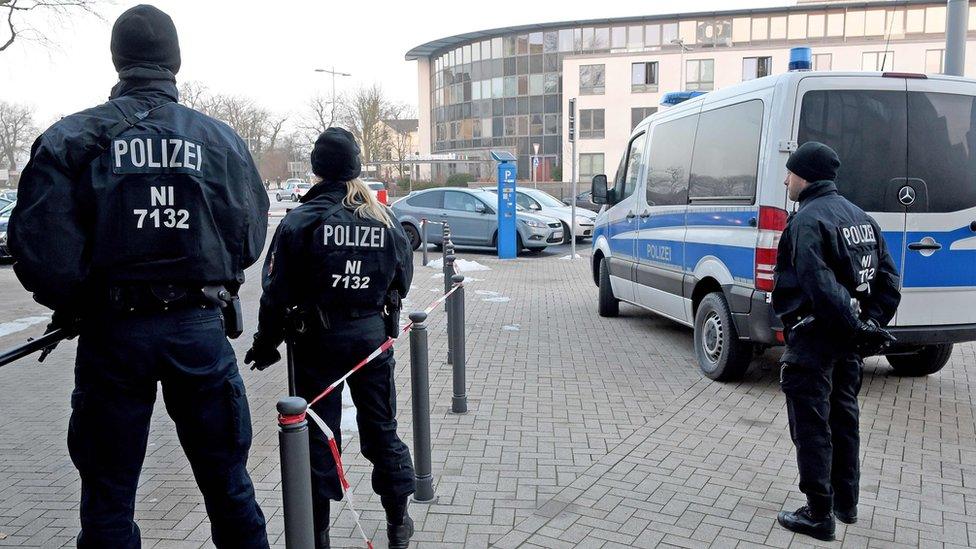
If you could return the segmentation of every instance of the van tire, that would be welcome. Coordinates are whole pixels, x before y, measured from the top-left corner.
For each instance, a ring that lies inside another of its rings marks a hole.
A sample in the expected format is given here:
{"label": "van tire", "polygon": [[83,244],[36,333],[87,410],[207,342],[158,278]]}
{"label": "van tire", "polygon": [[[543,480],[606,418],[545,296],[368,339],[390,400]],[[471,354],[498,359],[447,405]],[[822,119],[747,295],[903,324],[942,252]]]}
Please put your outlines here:
{"label": "van tire", "polygon": [[727,302],[722,292],[714,292],[704,296],[697,309],[694,326],[694,344],[696,357],[701,371],[706,377],[718,381],[735,381],[741,379],[747,370],[755,352],[751,344],[740,340]]}
{"label": "van tire", "polygon": [[403,223],[402,226],[410,244],[413,250],[416,250],[420,248],[422,242],[421,240],[421,236],[418,230],[409,223]]}
{"label": "van tire", "polygon": [[886,355],[887,360],[894,370],[896,375],[908,377],[921,377],[936,373],[946,365],[952,355],[953,344],[945,344],[929,345],[918,348],[910,354],[898,354]]}
{"label": "van tire", "polygon": [[600,316],[605,317],[615,317],[619,315],[619,300],[614,297],[610,279],[608,258],[603,258],[600,263],[599,288],[599,302],[598,311]]}

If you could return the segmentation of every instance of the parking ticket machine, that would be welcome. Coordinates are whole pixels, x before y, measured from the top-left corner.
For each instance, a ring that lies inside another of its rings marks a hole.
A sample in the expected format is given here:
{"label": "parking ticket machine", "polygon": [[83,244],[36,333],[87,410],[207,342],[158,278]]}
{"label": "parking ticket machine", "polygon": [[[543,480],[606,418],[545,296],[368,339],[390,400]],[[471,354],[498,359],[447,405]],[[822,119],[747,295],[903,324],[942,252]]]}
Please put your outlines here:
{"label": "parking ticket machine", "polygon": [[499,259],[506,259],[517,258],[517,245],[516,210],[516,185],[517,167],[514,156],[506,151],[491,151],[491,158],[498,162],[498,206],[497,210],[498,222],[497,251]]}

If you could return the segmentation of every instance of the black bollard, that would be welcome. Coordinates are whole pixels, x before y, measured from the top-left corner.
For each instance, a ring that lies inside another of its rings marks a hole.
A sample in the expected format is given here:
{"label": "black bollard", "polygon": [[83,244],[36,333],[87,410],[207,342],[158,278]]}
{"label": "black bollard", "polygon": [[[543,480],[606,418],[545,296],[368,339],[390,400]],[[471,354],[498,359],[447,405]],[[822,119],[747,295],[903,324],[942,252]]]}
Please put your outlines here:
{"label": "black bollard", "polygon": [[427,316],[424,312],[414,312],[408,316],[414,324],[410,334],[410,356],[413,414],[415,476],[415,492],[413,496],[414,501],[421,503],[429,503],[435,500],[432,473],[430,419],[428,332],[425,323]]}
{"label": "black bollard", "polygon": [[287,549],[315,549],[313,520],[308,425],[305,416],[307,408],[306,401],[299,397],[284,397],[278,401],[277,408],[279,415],[279,435],[285,542]]}
{"label": "black bollard", "polygon": [[452,283],[458,286],[456,291],[451,297],[451,309],[453,313],[449,315],[450,324],[449,328],[451,336],[449,340],[451,347],[453,378],[452,412],[459,414],[467,412],[466,379],[465,323],[463,275],[457,274],[452,277]]}
{"label": "black bollard", "polygon": [[422,258],[423,266],[427,266],[428,262],[429,262],[428,253],[427,227],[429,223],[426,219],[421,219],[421,238]]}
{"label": "black bollard", "polygon": [[[453,342],[452,317],[453,313],[451,306],[453,295],[444,302],[444,307],[447,317],[447,334],[448,338],[447,353],[447,363],[452,364],[454,343]],[[445,259],[443,272],[444,282],[444,293],[449,292],[453,286],[452,282],[452,278],[454,274],[454,264],[457,258],[452,254],[448,254]]]}

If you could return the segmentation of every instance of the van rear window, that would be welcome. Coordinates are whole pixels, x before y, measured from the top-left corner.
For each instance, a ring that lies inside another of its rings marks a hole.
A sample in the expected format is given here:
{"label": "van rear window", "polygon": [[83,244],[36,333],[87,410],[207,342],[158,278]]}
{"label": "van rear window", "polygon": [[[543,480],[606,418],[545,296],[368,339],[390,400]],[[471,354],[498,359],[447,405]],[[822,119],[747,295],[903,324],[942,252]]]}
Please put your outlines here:
{"label": "van rear window", "polygon": [[803,94],[797,140],[799,144],[809,141],[819,141],[833,148],[839,155],[841,162],[836,181],[840,193],[867,212],[899,212],[904,211],[892,192],[902,185],[906,176],[906,160],[908,128],[906,110],[906,93],[901,91],[863,90],[817,90]]}
{"label": "van rear window", "polygon": [[923,180],[925,185],[918,184],[918,198],[910,211],[919,212],[952,212],[976,207],[976,97],[956,94],[924,92],[908,92],[908,177]]}

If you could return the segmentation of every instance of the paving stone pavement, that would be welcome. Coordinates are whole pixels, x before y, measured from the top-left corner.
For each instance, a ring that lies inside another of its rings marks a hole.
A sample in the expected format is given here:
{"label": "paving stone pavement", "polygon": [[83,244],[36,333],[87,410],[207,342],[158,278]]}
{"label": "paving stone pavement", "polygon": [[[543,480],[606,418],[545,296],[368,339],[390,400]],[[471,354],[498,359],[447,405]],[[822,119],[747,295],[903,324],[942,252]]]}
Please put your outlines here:
{"label": "paving stone pavement", "polygon": [[[702,378],[694,364],[690,331],[634,307],[622,306],[620,319],[601,319],[596,313],[596,290],[585,263],[561,259],[569,250],[559,250],[503,262],[483,253],[462,251],[462,256],[492,268],[472,273],[467,290],[468,414],[450,414],[452,389],[443,311],[432,314],[430,332],[433,465],[438,500],[432,505],[412,504],[418,547],[771,547],[838,545],[846,547],[958,547],[976,544],[976,425],[972,396],[974,345],[958,346],[950,364],[938,375],[917,379],[896,378],[878,359],[868,362],[862,393],[862,492],[859,524],[838,528],[839,544],[821,544],[794,537],[774,524],[777,510],[800,505],[793,451],[786,426],[785,405],[777,385],[775,350],[761,357],[741,384],[718,384]],[[43,364],[23,361],[0,372],[0,546],[69,547],[77,530],[78,479],[64,447],[75,342],[68,342]],[[137,500],[137,515],[146,547],[210,547],[209,521],[171,422],[158,405]],[[244,371],[255,430],[249,466],[275,547],[284,547],[274,404],[285,391],[284,363],[263,372]],[[377,497],[370,493],[369,465],[359,453],[357,433],[348,433],[344,459],[368,533],[385,548],[384,518]],[[0,269],[0,323],[41,313],[6,266]],[[397,345],[400,434],[412,447],[408,348]],[[420,309],[436,298],[443,283],[434,269],[418,267],[408,309]],[[334,506],[333,547],[360,547],[350,515]],[[253,268],[244,291],[248,328],[253,330],[259,286]],[[0,339],[2,349],[42,330],[39,326]],[[250,334],[233,343],[242,357]]]}

